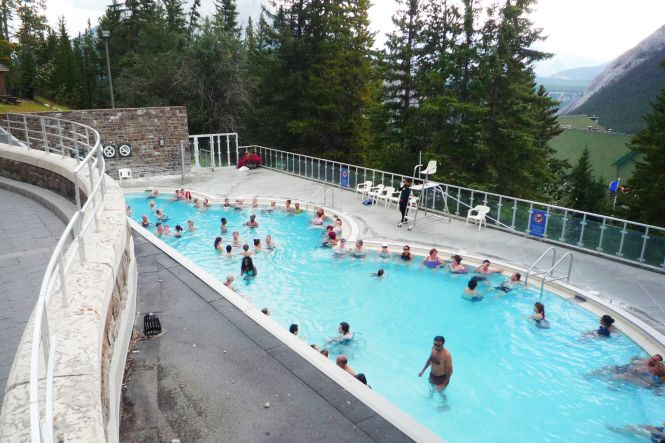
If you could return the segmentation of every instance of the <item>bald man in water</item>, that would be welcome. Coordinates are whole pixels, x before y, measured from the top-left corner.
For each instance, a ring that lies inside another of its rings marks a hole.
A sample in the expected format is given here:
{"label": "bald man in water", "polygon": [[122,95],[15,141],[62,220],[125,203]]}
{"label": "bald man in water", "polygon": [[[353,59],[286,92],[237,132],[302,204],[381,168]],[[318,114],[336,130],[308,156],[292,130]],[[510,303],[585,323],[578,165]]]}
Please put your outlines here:
{"label": "bald man in water", "polygon": [[431,370],[429,378],[429,382],[436,387],[437,390],[442,391],[448,386],[453,372],[453,366],[450,352],[446,349],[444,347],[445,340],[443,336],[434,336],[434,342],[430,357],[428,359],[423,369],[419,372],[419,377],[421,377],[427,368],[431,365]]}
{"label": "bald man in water", "polygon": [[355,372],[352,367],[349,366],[347,357],[345,355],[341,354],[336,358],[336,362],[337,366],[338,366],[350,374],[355,377]]}

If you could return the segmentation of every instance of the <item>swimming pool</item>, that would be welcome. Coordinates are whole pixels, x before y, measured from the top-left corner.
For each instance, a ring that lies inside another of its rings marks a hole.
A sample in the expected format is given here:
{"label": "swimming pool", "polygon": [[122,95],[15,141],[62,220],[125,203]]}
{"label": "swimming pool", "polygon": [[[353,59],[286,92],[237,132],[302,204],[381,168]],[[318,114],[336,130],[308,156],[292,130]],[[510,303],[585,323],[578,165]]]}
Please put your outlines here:
{"label": "swimming pool", "polygon": [[[481,303],[471,303],[459,297],[469,278],[421,268],[417,263],[382,262],[372,255],[366,259],[334,259],[329,250],[319,248],[322,229],[309,227],[310,214],[292,216],[279,212],[267,216],[257,212],[260,227],[254,231],[241,226],[251,212],[216,209],[201,212],[188,205],[159,199],[156,204],[170,216],[170,227],[192,218],[199,230],[180,239],[168,238],[163,240],[222,281],[228,272],[239,274],[240,256],[229,258],[217,255],[211,244],[219,232],[220,217],[229,218],[229,231],[238,230],[246,240],[271,234],[279,247],[274,253],[255,256],[259,277],[251,282],[236,280],[236,289],[259,307],[270,307],[273,318],[286,327],[297,322],[306,341],[324,346],[325,338],[335,335],[339,321],[348,321],[356,335],[351,345],[331,348],[331,358],[343,351],[356,371],[365,373],[372,388],[450,442],[630,441],[606,429],[605,424],[618,426],[634,423],[660,423],[665,415],[665,403],[652,391],[612,384],[585,374],[604,365],[623,363],[641,351],[631,340],[621,336],[606,340],[580,340],[581,333],[597,327],[597,318],[575,305],[548,293],[542,296],[553,328],[538,330],[526,319],[538,294],[524,289],[503,296],[491,290]],[[416,377],[430,352],[433,335],[444,335],[456,368],[445,397],[431,395],[426,376]],[[154,222],[144,195],[127,195],[137,221],[144,212]],[[381,267],[387,271],[382,281],[368,276]]]}

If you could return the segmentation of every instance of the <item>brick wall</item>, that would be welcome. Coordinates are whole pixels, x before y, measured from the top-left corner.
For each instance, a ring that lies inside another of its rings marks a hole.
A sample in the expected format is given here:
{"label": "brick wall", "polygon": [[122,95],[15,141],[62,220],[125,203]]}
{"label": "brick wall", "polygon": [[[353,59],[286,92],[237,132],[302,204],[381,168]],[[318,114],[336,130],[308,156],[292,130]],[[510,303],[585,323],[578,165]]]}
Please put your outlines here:
{"label": "brick wall", "polygon": [[[180,142],[185,148],[185,174],[191,172],[190,149],[188,139],[187,112],[185,107],[156,107],[152,108],[126,108],[83,110],[39,113],[39,115],[47,115],[77,122],[93,127],[99,132],[103,144],[113,144],[117,147],[121,144],[130,144],[132,148],[131,157],[122,157],[116,152],[116,157],[107,159],[106,169],[109,176],[118,179],[118,168],[130,168],[134,177],[142,177],[172,175],[180,175],[182,168],[181,163]],[[159,146],[162,139],[164,146]]]}

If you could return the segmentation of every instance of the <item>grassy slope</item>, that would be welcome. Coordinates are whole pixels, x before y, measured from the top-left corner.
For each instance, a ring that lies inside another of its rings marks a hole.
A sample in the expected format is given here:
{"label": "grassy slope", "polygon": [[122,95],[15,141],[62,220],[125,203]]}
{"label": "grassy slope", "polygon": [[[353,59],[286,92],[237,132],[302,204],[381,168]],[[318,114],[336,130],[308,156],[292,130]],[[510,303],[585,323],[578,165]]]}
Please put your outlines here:
{"label": "grassy slope", "polygon": [[[574,129],[565,129],[563,133],[551,140],[550,144],[557,152],[557,158],[566,159],[574,166],[585,147],[589,149],[591,162],[596,176],[601,176],[607,181],[616,177],[616,168],[610,165],[629,151],[626,144],[630,141],[630,136]],[[582,115],[558,117],[561,125],[570,125],[574,128],[585,128],[590,125],[603,131],[602,126]]]}
{"label": "grassy slope", "polygon": [[[20,105],[10,105],[0,104],[0,113],[40,112],[53,111],[57,111],[56,107],[64,111],[69,109],[68,107],[54,103],[42,98],[37,97],[35,101],[22,99]],[[44,106],[44,103],[49,103],[52,107]]]}

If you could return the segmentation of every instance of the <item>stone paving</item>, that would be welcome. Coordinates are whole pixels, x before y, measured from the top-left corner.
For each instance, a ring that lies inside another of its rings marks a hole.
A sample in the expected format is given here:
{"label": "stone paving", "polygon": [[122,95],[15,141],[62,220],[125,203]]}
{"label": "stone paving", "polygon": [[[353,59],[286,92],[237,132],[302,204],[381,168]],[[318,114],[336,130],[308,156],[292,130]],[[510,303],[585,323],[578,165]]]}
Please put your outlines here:
{"label": "stone paving", "polygon": [[3,400],[6,383],[20,338],[37,300],[45,269],[52,254],[53,249],[66,226],[61,219],[35,201],[16,193],[0,189],[0,351],[0,408]]}
{"label": "stone paving", "polygon": [[[399,216],[396,207],[386,208],[381,205],[371,207],[361,206],[359,197],[352,192],[334,188],[335,208],[353,217],[359,225],[361,238],[368,240],[385,240],[443,248],[459,251],[462,255],[473,254],[499,260],[518,267],[527,268],[551,245],[538,240],[524,237],[493,229],[484,229],[480,231],[457,220],[450,223],[438,221],[419,225],[412,231],[396,227]],[[600,297],[627,308],[661,332],[665,334],[665,275],[627,265],[598,256],[572,251],[575,256],[570,283],[584,290],[597,291]],[[184,187],[220,196],[272,196],[307,201],[323,184],[291,175],[262,168],[246,172],[239,171],[233,167],[224,167],[211,172],[207,169],[202,170],[185,183]],[[180,180],[167,179],[157,182],[153,179],[151,183],[182,187]],[[565,247],[556,246],[561,251],[567,251]]]}

